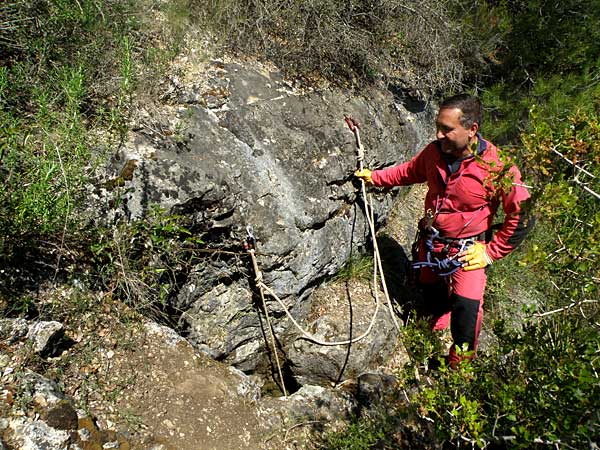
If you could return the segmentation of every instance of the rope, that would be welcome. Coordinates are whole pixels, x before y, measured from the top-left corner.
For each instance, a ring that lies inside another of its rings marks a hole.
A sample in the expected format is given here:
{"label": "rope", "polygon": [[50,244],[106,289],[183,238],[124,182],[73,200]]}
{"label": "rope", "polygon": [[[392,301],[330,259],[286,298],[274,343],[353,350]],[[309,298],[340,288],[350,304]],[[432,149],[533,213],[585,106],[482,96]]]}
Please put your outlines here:
{"label": "rope", "polygon": [[368,223],[373,243],[373,249],[375,269],[374,286],[375,295],[377,296],[376,274],[378,270],[381,277],[381,284],[384,294],[389,312],[395,327],[399,332],[400,326],[397,320],[389,294],[386,283],[380,255],[376,238],[374,223],[374,215],[371,196],[367,195],[365,181],[361,180],[362,193],[365,205],[367,222]]}
{"label": "rope", "polygon": [[[383,274],[380,255],[376,241],[375,236],[373,213],[372,205],[366,193],[366,188],[364,182],[362,184],[363,196],[367,212],[367,221],[373,237],[374,249],[374,294],[376,301],[376,308],[368,327],[364,333],[352,339],[340,341],[325,341],[318,338],[306,331],[295,319],[285,304],[275,293],[275,292],[262,282],[262,278],[256,282],[262,293],[263,289],[276,300],[292,323],[302,335],[303,338],[319,345],[326,346],[348,345],[359,341],[365,338],[371,331],[374,324],[380,307],[380,303],[378,294],[377,277],[378,271],[381,276],[383,289],[388,305],[390,314],[397,330],[401,330],[394,313]],[[259,269],[255,268],[255,271]]]}
{"label": "rope", "polygon": [[[372,201],[371,196],[367,194],[365,181],[361,179],[361,190],[365,207],[365,214],[373,242],[374,263],[381,276],[381,283],[389,313],[396,329],[399,331],[400,327],[397,320],[389,294],[386,283],[377,242],[374,221],[374,209],[372,205]],[[345,116],[345,120],[350,129],[354,133],[357,149],[358,170],[363,170],[364,148],[361,142],[358,123],[351,118]],[[377,287],[375,284],[375,293],[377,293]]]}
{"label": "rope", "polygon": [[296,321],[287,307],[279,297],[267,286],[263,283],[259,281],[258,285],[272,296],[280,305],[292,323],[302,335],[303,338],[319,345],[326,346],[348,345],[359,341],[365,338],[370,332],[374,324],[376,316],[378,312],[380,303],[378,300],[376,303],[376,309],[372,319],[366,331],[361,335],[350,340],[338,341],[323,341],[308,332]]}
{"label": "rope", "polygon": [[287,393],[285,387],[284,380],[278,355],[277,350],[276,342],[273,330],[271,325],[270,318],[265,299],[263,290],[261,286],[265,286],[262,282],[262,272],[259,270],[256,258],[254,249],[250,248],[248,251],[250,254],[256,278],[255,279],[257,286],[258,286],[263,308],[265,312],[266,321],[270,336],[279,376],[280,378],[283,393],[285,398],[287,398]]}
{"label": "rope", "polygon": [[[273,346],[277,365],[284,393],[287,397],[276,347],[274,334],[272,329],[264,295],[265,291],[278,302],[291,322],[301,334],[303,338],[321,346],[332,346],[347,345],[358,342],[370,334],[378,314],[380,306],[378,291],[378,272],[381,276],[381,282],[390,315],[395,327],[399,331],[400,327],[393,309],[386,283],[376,238],[374,223],[374,209],[372,205],[371,197],[367,195],[365,182],[361,180],[361,189],[365,207],[365,214],[373,242],[374,260],[373,286],[376,303],[375,311],[367,328],[361,335],[351,339],[339,341],[325,341],[316,337],[304,329],[295,319],[283,301],[277,296],[275,292],[262,281],[263,277],[257,263],[254,248],[249,247],[249,252],[251,256],[256,277],[255,282],[259,290]],[[363,166],[364,149],[361,143],[357,125],[352,119],[346,117],[345,120],[355,136],[357,148],[357,160],[360,170]],[[255,241],[250,225],[247,228],[250,241]]]}

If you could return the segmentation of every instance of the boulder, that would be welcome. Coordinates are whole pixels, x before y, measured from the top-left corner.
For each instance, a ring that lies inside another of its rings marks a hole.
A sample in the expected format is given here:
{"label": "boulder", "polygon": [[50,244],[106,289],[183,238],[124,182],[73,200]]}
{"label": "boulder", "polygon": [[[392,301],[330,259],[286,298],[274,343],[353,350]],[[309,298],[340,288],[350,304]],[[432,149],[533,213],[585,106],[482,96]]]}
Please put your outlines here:
{"label": "boulder", "polygon": [[[358,94],[336,90],[294,90],[277,71],[215,62],[208,68],[205,84],[186,88],[181,81],[169,93],[176,104],[146,116],[143,123],[154,122],[153,128],[140,123],[128,144],[116,156],[110,168],[116,176],[129,166],[129,176],[124,178],[126,190],[123,213],[131,220],[146,215],[154,203],[183,216],[185,225],[205,242],[206,251],[212,251],[188,274],[171,306],[182,313],[179,320],[181,331],[198,349],[250,373],[266,358],[265,323],[250,261],[243,248],[249,226],[257,240],[257,262],[266,283],[281,300],[281,304],[267,294],[267,305],[276,334],[287,338],[279,343],[282,353],[296,352],[295,332],[285,312],[302,321],[308,317],[313,289],[341,269],[352,253],[369,246],[369,234],[361,208],[358,186],[352,176],[357,165],[355,139],[344,121],[344,113],[360,121],[362,141],[366,149],[365,165],[371,168],[385,167],[408,159],[430,136],[422,124],[432,119],[429,105],[406,102],[389,91],[372,90]],[[382,319],[359,364],[367,366],[387,350],[381,346],[390,335],[391,322]],[[383,223],[393,204],[394,196],[376,196],[374,203],[376,222]],[[300,377],[307,382],[322,382],[324,377],[309,381],[306,367]],[[291,367],[303,366],[297,360]],[[170,130],[157,133],[151,130]]]}
{"label": "boulder", "polygon": [[29,328],[28,324],[26,320],[22,318],[4,318],[0,320],[0,340],[4,341],[9,345],[14,343],[25,337],[27,335]]}
{"label": "boulder", "polygon": [[31,324],[28,330],[27,337],[33,344],[33,348],[35,352],[43,356],[55,356],[60,350],[64,335],[64,328],[62,324],[56,321],[38,321]]}

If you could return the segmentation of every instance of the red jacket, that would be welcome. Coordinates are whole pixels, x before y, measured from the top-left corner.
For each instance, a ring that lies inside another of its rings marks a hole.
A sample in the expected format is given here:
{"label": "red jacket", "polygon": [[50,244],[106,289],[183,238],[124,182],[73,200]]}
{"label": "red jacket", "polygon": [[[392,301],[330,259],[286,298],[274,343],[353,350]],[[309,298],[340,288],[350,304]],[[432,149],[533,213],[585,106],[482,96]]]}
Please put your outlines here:
{"label": "red jacket", "polygon": [[431,210],[434,214],[433,225],[443,237],[460,238],[477,236],[491,229],[498,207],[501,203],[506,216],[502,226],[495,234],[487,246],[487,254],[495,260],[506,256],[522,241],[533,223],[522,209],[522,202],[529,198],[529,193],[522,183],[520,171],[513,164],[505,170],[504,163],[499,159],[498,150],[494,145],[479,136],[478,155],[469,157],[450,165],[439,148],[439,144],[436,140],[428,145],[410,161],[390,168],[372,171],[371,176],[374,185],[386,187],[401,186],[427,182],[428,190],[425,200],[425,211]]}

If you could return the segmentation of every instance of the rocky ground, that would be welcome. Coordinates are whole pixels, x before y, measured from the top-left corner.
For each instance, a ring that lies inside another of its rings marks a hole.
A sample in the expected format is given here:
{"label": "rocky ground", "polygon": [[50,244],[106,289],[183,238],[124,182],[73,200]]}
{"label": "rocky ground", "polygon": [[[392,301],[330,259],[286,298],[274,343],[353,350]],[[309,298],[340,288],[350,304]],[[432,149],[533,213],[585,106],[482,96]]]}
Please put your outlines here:
{"label": "rocky ground", "polygon": [[[261,398],[261,388],[249,377],[194,350],[189,343],[168,328],[142,318],[121,305],[111,305],[107,311],[94,311],[93,328],[87,328],[85,317],[77,327],[74,323],[67,323],[61,333],[50,333],[43,338],[28,331],[53,323],[62,328],[58,322],[30,322],[20,319],[1,319],[0,324],[2,343],[0,370],[2,382],[2,396],[0,402],[0,434],[2,445],[9,449],[98,449],[102,448],[133,449],[264,449],[305,448],[297,445],[302,433],[302,410],[312,415],[311,421],[319,420],[317,408],[310,411],[311,391],[306,389],[288,398]],[[304,405],[300,408],[293,405],[299,401]]]}

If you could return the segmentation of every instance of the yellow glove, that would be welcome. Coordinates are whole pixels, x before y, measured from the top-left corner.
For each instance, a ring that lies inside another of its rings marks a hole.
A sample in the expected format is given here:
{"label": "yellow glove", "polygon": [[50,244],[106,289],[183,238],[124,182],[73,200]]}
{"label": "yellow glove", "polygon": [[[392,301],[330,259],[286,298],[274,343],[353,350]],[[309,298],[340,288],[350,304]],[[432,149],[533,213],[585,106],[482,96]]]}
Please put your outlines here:
{"label": "yellow glove", "polygon": [[485,268],[486,266],[491,265],[493,261],[487,253],[486,249],[486,245],[480,242],[476,242],[460,254],[458,260],[464,264],[462,264],[463,270],[467,271]]}
{"label": "yellow glove", "polygon": [[371,171],[368,169],[361,169],[363,170],[359,170],[355,171],[354,175],[358,178],[362,179],[365,183],[369,184],[373,184],[371,176]]}

